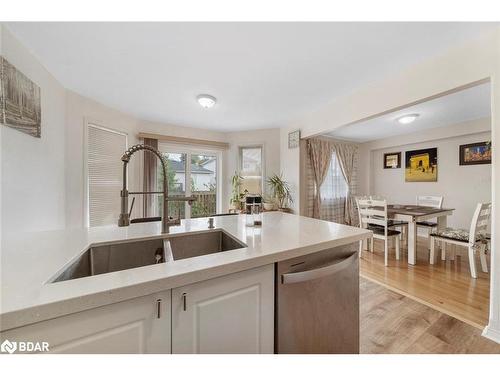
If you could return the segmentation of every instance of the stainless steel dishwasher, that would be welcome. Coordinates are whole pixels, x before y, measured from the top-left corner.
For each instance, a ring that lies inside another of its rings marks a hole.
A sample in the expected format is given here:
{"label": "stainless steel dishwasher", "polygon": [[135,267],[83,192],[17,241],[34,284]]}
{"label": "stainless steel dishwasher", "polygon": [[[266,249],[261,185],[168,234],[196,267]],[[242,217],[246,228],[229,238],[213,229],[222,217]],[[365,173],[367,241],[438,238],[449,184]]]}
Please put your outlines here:
{"label": "stainless steel dishwasher", "polygon": [[276,264],[275,353],[359,353],[359,274],[358,243],[321,251],[316,253],[287,260]]}

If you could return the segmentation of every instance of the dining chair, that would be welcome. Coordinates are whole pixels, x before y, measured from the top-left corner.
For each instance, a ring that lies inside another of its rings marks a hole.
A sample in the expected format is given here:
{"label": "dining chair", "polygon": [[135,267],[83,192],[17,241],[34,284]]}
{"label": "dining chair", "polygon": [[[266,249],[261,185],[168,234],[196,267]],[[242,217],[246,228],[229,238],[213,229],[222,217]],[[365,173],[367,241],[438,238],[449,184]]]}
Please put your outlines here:
{"label": "dining chair", "polygon": [[[363,225],[362,218],[358,201],[361,199],[370,199],[367,197],[354,197],[356,205],[356,209],[358,213],[358,224],[360,228],[365,229],[366,229],[367,225]],[[373,238],[369,238],[371,239],[367,239],[359,241],[359,256],[361,259],[363,249],[371,249],[371,241],[373,241]]]}
{"label": "dining chair", "polygon": [[[444,197],[440,196],[416,196],[416,205],[421,206],[437,208],[441,209]],[[416,223],[417,227],[426,231],[429,239],[428,244],[428,250],[430,250],[430,242],[431,244],[430,234],[436,231],[438,225],[437,221],[422,221]]]}
{"label": "dining chair", "polygon": [[[408,223],[404,221],[389,219],[388,222],[388,227],[391,229],[397,230],[401,233],[399,237],[401,242],[404,242],[407,246],[407,231]],[[369,198],[373,200],[386,200],[386,198],[381,196],[374,195],[370,195]]]}
{"label": "dining chair", "polygon": [[[373,239],[380,239],[384,240],[384,263],[386,267],[388,264],[388,245],[389,239],[393,239],[395,243],[396,259],[399,260],[400,256],[400,231],[389,229],[389,221],[387,213],[387,200],[374,200],[370,198],[357,198],[356,200],[360,224],[361,228],[367,229],[373,231],[373,236],[369,248],[372,253],[374,250],[374,243]],[[360,242],[360,252],[362,249],[362,242]]]}
{"label": "dining chair", "polygon": [[[450,244],[467,247],[471,277],[477,278],[475,259],[475,251],[479,252],[482,271],[487,273],[488,271],[486,256],[486,251],[488,244],[488,236],[487,231],[491,209],[491,203],[478,203],[470,225],[470,230],[448,228],[431,233],[430,258],[430,263],[434,265],[435,257],[435,249],[437,244]],[[446,249],[444,245],[441,248],[442,253],[441,255],[443,260],[447,258],[445,256]]]}

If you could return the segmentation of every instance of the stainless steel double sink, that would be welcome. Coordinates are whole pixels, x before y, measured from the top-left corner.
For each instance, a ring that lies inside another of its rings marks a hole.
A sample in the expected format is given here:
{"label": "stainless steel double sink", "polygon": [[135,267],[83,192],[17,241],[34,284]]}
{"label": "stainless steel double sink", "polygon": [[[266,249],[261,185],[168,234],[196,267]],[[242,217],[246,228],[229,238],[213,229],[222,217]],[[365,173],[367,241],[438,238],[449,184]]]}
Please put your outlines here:
{"label": "stainless steel double sink", "polygon": [[244,248],[247,246],[221,229],[217,229],[207,232],[192,233],[177,235],[173,235],[162,238],[129,242],[116,243],[94,246],[85,251],[82,255],[55,276],[51,283],[86,277],[140,267],[149,266],[160,263],[169,262],[221,252]]}

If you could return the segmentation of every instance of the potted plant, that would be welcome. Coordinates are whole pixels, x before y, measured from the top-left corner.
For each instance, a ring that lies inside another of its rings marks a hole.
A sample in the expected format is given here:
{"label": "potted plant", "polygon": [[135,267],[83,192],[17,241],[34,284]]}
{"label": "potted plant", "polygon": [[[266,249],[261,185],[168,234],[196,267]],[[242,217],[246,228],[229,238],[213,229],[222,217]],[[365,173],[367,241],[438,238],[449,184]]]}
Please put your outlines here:
{"label": "potted plant", "polygon": [[270,211],[274,210],[275,206],[275,201],[270,195],[266,194],[263,198],[263,207],[265,211]]}
{"label": "potted plant", "polygon": [[267,182],[271,190],[271,194],[277,204],[280,211],[287,212],[291,212],[291,209],[288,207],[293,201],[291,194],[290,187],[289,183],[283,179],[282,174],[278,175],[276,174],[270,178],[269,178]]}
{"label": "potted plant", "polygon": [[240,189],[242,182],[243,178],[239,173],[235,172],[236,173],[232,176],[231,181],[232,191],[230,201],[231,207],[235,210],[241,210],[241,200],[243,197],[245,195],[240,193]]}

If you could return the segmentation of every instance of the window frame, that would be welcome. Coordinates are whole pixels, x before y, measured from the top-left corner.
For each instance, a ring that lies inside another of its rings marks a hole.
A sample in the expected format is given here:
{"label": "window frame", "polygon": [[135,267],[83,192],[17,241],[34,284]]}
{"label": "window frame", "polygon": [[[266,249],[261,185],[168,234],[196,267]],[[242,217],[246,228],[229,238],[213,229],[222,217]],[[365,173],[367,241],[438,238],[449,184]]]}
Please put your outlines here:
{"label": "window frame", "polygon": [[[186,154],[186,181],[191,175],[191,155],[199,155],[199,154],[216,157],[217,172],[216,175],[216,213],[218,214],[222,213],[222,184],[223,178],[222,174],[223,154],[222,150],[196,145],[184,145],[168,142],[164,142],[158,141],[158,148],[161,153],[177,153]],[[191,196],[191,184],[186,182],[185,191],[186,196]],[[191,206],[187,205],[185,213],[186,220],[191,218]]]}
{"label": "window frame", "polygon": [[238,144],[238,161],[237,170],[240,176],[242,172],[243,156],[243,149],[260,148],[261,150],[261,188],[262,196],[266,195],[266,189],[265,191],[267,177],[266,173],[265,160],[265,148],[264,144],[254,143],[247,144]]}
{"label": "window frame", "polygon": [[[83,161],[83,177],[84,181],[83,202],[83,226],[86,228],[90,228],[90,197],[89,174],[89,166],[88,162],[89,148],[89,127],[93,127],[101,130],[106,131],[120,135],[125,136],[125,148],[124,152],[128,149],[129,145],[128,134],[126,131],[114,129],[106,125],[101,121],[87,117],[85,117],[84,120]],[[128,179],[128,170],[127,168],[127,181]]]}

